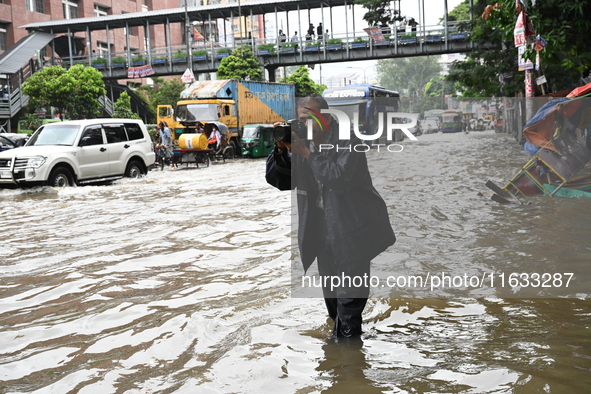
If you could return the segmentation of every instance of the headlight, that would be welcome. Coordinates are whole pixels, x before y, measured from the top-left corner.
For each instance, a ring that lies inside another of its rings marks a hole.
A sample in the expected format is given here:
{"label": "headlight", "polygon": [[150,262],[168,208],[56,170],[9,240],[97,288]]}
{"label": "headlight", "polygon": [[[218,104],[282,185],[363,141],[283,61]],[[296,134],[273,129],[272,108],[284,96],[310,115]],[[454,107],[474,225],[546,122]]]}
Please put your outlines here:
{"label": "headlight", "polygon": [[44,164],[46,160],[44,157],[34,157],[36,158],[31,158],[28,160],[27,167],[38,168]]}

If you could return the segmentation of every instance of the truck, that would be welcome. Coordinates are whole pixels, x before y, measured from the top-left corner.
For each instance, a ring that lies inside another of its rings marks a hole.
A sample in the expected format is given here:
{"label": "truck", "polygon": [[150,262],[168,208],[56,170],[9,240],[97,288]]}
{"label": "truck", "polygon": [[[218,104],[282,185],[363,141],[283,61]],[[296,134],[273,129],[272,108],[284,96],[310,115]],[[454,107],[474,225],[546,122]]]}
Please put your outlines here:
{"label": "truck", "polygon": [[242,153],[240,142],[243,126],[251,124],[272,124],[276,122],[283,122],[295,118],[295,86],[290,84],[230,79],[222,80],[200,81],[194,82],[181,92],[180,99],[176,105],[176,109],[171,105],[158,105],[157,123],[166,122],[172,133],[174,145],[179,146],[180,137],[187,133],[196,133],[202,130],[202,126],[211,122],[220,122],[228,126],[228,134],[223,136],[224,152],[228,152],[228,145],[235,154]]}

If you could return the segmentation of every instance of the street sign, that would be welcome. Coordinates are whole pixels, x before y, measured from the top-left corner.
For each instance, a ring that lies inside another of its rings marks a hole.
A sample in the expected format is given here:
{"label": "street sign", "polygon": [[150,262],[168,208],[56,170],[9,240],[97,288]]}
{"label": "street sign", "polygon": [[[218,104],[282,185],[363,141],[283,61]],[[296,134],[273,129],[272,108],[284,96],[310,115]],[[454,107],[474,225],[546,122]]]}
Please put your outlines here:
{"label": "street sign", "polygon": [[547,83],[546,77],[543,75],[537,78],[536,79],[536,83],[537,85],[541,85],[545,83]]}
{"label": "street sign", "polygon": [[191,69],[187,68],[181,78],[181,81],[185,83],[190,83],[194,81],[194,75]]}

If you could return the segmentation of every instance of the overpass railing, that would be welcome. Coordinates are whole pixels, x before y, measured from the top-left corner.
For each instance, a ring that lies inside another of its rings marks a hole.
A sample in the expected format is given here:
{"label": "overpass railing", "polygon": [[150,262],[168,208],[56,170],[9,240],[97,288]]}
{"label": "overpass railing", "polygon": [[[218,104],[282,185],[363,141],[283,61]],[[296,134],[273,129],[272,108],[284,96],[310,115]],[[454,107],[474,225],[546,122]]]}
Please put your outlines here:
{"label": "overpass railing", "polygon": [[[129,52],[112,52],[110,57],[105,56],[87,55],[73,57],[73,64],[90,65],[101,71],[105,77],[125,78],[126,73],[129,78],[146,77],[153,71],[157,74],[181,74],[191,62],[195,71],[215,71],[221,60],[229,55],[238,45],[249,44],[263,65],[274,64],[280,65],[282,58],[289,57],[294,61],[294,55],[304,62],[306,57],[318,60],[335,58],[335,53],[339,53],[341,58],[358,60],[374,58],[374,55],[387,49],[390,54],[399,53],[419,55],[452,50],[454,44],[463,43],[463,48],[470,46],[470,32],[466,29],[467,21],[449,23],[446,29],[443,25],[428,26],[413,31],[409,29],[403,32],[381,28],[385,41],[378,42],[373,39],[363,30],[327,36],[308,40],[304,37],[297,37],[294,43],[293,37],[285,37],[286,42],[278,42],[278,38],[248,39],[236,39],[231,43],[205,41],[193,43],[189,57],[186,46],[158,47],[147,50]],[[70,66],[69,59],[57,59],[56,63],[66,67]]]}

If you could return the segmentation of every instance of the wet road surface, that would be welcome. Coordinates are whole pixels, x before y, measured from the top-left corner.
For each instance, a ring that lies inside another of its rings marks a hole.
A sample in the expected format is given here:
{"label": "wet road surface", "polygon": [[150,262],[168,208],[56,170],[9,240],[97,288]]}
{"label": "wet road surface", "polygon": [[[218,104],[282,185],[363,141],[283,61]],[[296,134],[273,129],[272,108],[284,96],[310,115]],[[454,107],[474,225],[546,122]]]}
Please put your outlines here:
{"label": "wet road surface", "polygon": [[[469,297],[392,298],[373,297],[364,311],[364,334],[360,341],[338,342],[329,339],[331,329],[322,300],[290,297],[290,193],[276,191],[264,182],[264,160],[241,159],[204,168],[153,171],[141,180],[124,179],[112,185],[56,189],[0,190],[2,237],[0,255],[0,392],[5,393],[410,393],[586,393],[591,385],[591,302],[584,298],[560,298],[541,292],[542,298],[500,298],[476,291]],[[501,206],[491,201],[483,182],[491,178],[502,186],[528,158],[509,137],[488,132],[421,136],[418,142],[403,141],[405,151],[390,160],[391,171],[383,174],[383,155],[367,154],[374,171],[374,183],[387,202],[398,240],[394,247],[375,261],[375,271],[407,272],[446,269],[485,271],[499,263],[521,272],[540,262],[560,270],[563,263],[584,272],[591,258],[589,231],[591,202],[580,199],[530,198],[530,206]]]}

